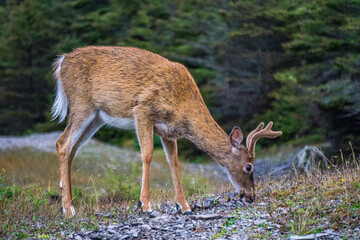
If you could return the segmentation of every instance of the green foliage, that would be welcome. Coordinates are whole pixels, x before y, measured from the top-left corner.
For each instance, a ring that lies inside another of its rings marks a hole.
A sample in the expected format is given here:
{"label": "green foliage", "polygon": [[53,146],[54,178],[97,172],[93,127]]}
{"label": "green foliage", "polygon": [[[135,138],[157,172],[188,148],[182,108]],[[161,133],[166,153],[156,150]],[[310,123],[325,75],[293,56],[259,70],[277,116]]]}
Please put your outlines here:
{"label": "green foliage", "polygon": [[[49,110],[53,99],[53,86],[51,63],[56,55],[85,45],[110,45],[133,46],[150,50],[187,66],[198,84],[206,103],[215,119],[229,132],[234,125],[240,125],[245,132],[252,130],[260,121],[275,121],[274,128],[282,130],[285,134],[277,141],[298,144],[330,141],[335,149],[342,146],[346,149],[350,140],[356,151],[360,146],[359,127],[360,107],[359,78],[360,74],[359,39],[360,31],[359,2],[350,0],[342,1],[327,0],[305,1],[300,0],[290,1],[278,0],[264,1],[211,1],[207,0],[163,1],[110,1],[64,0],[18,1],[13,0],[0,3],[0,134],[20,134],[29,130],[46,131],[60,128],[53,124],[44,124],[50,120]],[[101,139],[122,145],[125,139],[134,138],[134,134],[104,128],[97,136]],[[200,153],[193,146],[185,141],[180,143],[180,151],[192,156]]]}
{"label": "green foliage", "polygon": [[141,175],[141,165],[133,163],[130,170],[127,175],[123,175],[119,174],[114,171],[110,170],[108,171],[106,179],[103,179],[108,187],[108,191],[116,198],[120,198],[122,200],[138,200],[140,197],[141,185],[138,180],[137,177]]}
{"label": "green foliage", "polygon": [[276,124],[285,134],[280,141],[294,141],[294,139],[303,139],[300,143],[317,142],[327,140],[331,141],[334,146],[347,148],[346,143],[350,140],[358,149],[359,145],[358,130],[360,86],[358,82],[360,70],[354,66],[359,66],[359,53],[358,40],[360,36],[359,31],[355,31],[354,24],[359,23],[360,18],[357,12],[360,4],[351,1],[313,1],[309,2],[297,1],[281,1],[281,5],[263,14],[276,20],[272,27],[278,34],[286,36],[287,40],[282,45],[284,52],[284,61],[275,75],[275,81],[280,82],[280,87],[274,90],[270,95],[275,99],[272,104],[272,108],[265,113],[263,117],[276,120]]}
{"label": "green foliage", "polygon": [[100,140],[108,142],[115,145],[123,145],[123,144],[125,140],[130,138],[134,139],[136,138],[136,134],[135,133],[131,131],[127,131],[114,128],[104,127],[103,128],[99,130],[96,134],[96,138]]}
{"label": "green foliage", "polygon": [[[6,186],[2,183],[4,178],[0,175],[0,205],[5,203],[8,202],[14,202],[19,200],[19,198],[23,198],[31,204],[32,206],[33,211],[37,211],[41,207],[39,206],[45,205],[49,203],[48,199],[52,196],[57,196],[57,192],[47,192],[46,194],[42,194],[40,198],[34,195],[32,191],[29,189],[23,189],[16,185]],[[35,190],[41,192],[42,190],[38,185]]]}
{"label": "green foliage", "polygon": [[4,178],[0,173],[0,201],[11,201],[15,199],[19,196],[20,192],[20,188],[14,185],[10,186],[5,186],[4,183]]}
{"label": "green foliage", "polygon": [[[154,148],[161,148],[162,146],[161,140],[159,136],[155,135],[153,135],[153,142]],[[134,150],[140,151],[140,145],[138,140],[135,136],[133,139],[133,149],[136,149]]]}
{"label": "green foliage", "polygon": [[61,11],[61,4],[51,0],[33,1],[8,1],[6,6],[2,7],[5,11],[4,21],[0,30],[0,69],[1,73],[0,106],[0,125],[1,133],[17,133],[22,132],[31,127],[34,122],[46,121],[44,113],[49,105],[49,100],[51,83],[50,64],[55,54],[59,49],[54,48],[58,41],[58,37],[60,29],[56,21],[59,20],[55,18],[57,9]]}

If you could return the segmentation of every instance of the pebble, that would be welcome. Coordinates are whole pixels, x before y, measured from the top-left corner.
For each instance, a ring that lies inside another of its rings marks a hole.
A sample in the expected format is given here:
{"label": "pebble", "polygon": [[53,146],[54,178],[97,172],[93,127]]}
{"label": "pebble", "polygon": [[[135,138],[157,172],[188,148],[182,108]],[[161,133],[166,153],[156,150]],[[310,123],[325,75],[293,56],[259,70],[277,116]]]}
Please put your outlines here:
{"label": "pebble", "polygon": [[149,216],[151,218],[155,218],[160,216],[161,214],[157,211],[152,211]]}
{"label": "pebble", "polygon": [[267,222],[267,220],[257,220],[253,222],[255,223],[253,224],[258,225],[263,224]]}
{"label": "pebble", "polygon": [[79,221],[77,222],[89,222],[89,218],[81,218],[77,220]]}
{"label": "pebble", "polygon": [[115,215],[111,213],[97,213],[94,215],[103,217],[108,218],[113,218]]}

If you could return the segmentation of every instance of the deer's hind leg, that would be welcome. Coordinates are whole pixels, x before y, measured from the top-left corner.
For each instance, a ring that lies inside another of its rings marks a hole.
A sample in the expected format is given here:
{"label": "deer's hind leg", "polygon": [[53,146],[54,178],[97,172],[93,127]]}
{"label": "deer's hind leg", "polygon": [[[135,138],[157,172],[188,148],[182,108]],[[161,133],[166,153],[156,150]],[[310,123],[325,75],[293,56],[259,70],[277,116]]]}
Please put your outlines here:
{"label": "deer's hind leg", "polygon": [[140,146],[141,150],[142,162],[142,182],[140,198],[139,204],[142,208],[143,212],[149,212],[152,210],[150,200],[149,179],[150,165],[152,160],[153,154],[153,133],[154,123],[150,120],[148,118],[144,111],[138,108],[134,109],[136,126],[136,131]]}
{"label": "deer's hind leg", "polygon": [[178,208],[181,208],[179,209],[183,214],[188,215],[192,214],[191,208],[186,200],[181,183],[181,180],[179,175],[178,164],[178,158],[177,141],[175,140],[170,140],[163,137],[161,137],[161,140],[166,156],[168,162],[170,167],[172,177],[175,193],[175,200]]}
{"label": "deer's hind leg", "polygon": [[70,114],[68,124],[63,133],[59,139],[56,144],[58,156],[59,164],[59,169],[60,181],[59,186],[61,190],[62,198],[62,203],[63,211],[67,216],[71,216],[75,215],[75,210],[72,204],[71,179],[71,171],[72,161],[76,153],[85,142],[92,137],[92,136],[103,124],[102,120],[101,120],[97,111],[84,113],[80,114],[79,112],[72,114]]}

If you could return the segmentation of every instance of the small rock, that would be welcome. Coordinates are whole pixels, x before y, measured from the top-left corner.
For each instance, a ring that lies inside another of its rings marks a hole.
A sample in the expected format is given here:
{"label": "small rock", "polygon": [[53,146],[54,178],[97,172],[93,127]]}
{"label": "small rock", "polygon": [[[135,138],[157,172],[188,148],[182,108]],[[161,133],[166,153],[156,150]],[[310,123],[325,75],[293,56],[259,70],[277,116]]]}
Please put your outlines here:
{"label": "small rock", "polygon": [[303,236],[290,236],[289,240],[315,240],[320,237],[328,236],[330,234],[324,233],[320,233],[316,234],[311,234]]}
{"label": "small rock", "polygon": [[287,210],[283,208],[279,208],[280,213],[282,214],[286,214],[289,212]]}
{"label": "small rock", "polygon": [[207,199],[208,200],[206,200],[201,203],[199,203],[199,202],[195,204],[195,208],[198,209],[206,209],[210,208],[213,202],[214,201],[211,201]]}
{"label": "small rock", "polygon": [[88,236],[89,238],[94,239],[101,239],[101,236],[100,238],[99,233],[90,233]]}
{"label": "small rock", "polygon": [[178,224],[178,225],[173,226],[173,228],[178,228],[176,229],[183,228],[183,225],[182,224]]}
{"label": "small rock", "polygon": [[85,229],[82,228],[77,234],[83,236],[85,235]]}
{"label": "small rock", "polygon": [[97,213],[94,215],[107,218],[113,218],[115,215],[111,213]]}
{"label": "small rock", "polygon": [[152,211],[149,216],[151,218],[155,218],[160,216],[161,214],[157,211]]}
{"label": "small rock", "polygon": [[141,228],[146,229],[144,230],[150,231],[151,230],[151,226],[147,224],[143,224],[145,225],[141,225]]}
{"label": "small rock", "polygon": [[108,232],[112,234],[117,234],[118,232],[112,229],[107,229]]}
{"label": "small rock", "polygon": [[130,238],[128,235],[119,235],[121,234],[117,235],[118,236],[114,237],[114,239],[123,240]]}
{"label": "small rock", "polygon": [[190,229],[194,228],[194,225],[192,224],[186,224],[185,227],[186,229]]}
{"label": "small rock", "polygon": [[202,205],[202,208],[206,209],[210,207],[212,205],[213,201],[207,200],[205,200]]}
{"label": "small rock", "polygon": [[166,222],[170,221],[170,216],[166,215],[163,215],[152,219],[152,221],[157,222]]}
{"label": "small rock", "polygon": [[142,222],[136,221],[138,222],[132,222],[131,225],[134,226],[142,225],[144,223]]}
{"label": "small rock", "polygon": [[81,218],[77,220],[79,221],[77,222],[89,222],[89,218]]}
{"label": "small rock", "polygon": [[255,223],[253,224],[258,225],[263,224],[267,222],[266,220],[257,220],[253,222]]}
{"label": "small rock", "polygon": [[138,238],[139,233],[140,232],[136,231],[132,234],[132,237],[137,238]]}

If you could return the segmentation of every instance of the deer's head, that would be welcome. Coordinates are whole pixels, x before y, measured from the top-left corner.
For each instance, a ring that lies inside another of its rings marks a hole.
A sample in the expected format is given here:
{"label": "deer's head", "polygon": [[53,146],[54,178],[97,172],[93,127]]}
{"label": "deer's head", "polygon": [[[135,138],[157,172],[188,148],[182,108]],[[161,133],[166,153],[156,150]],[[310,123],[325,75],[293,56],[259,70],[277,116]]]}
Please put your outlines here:
{"label": "deer's head", "polygon": [[246,142],[246,146],[242,145],[243,139],[244,139],[242,131],[239,127],[234,127],[232,131],[229,135],[229,138],[231,146],[231,152],[229,158],[230,158],[226,167],[227,169],[229,178],[232,184],[240,195],[243,201],[252,202],[255,200],[254,184],[253,171],[253,163],[255,156],[255,146],[258,139],[263,138],[275,138],[281,135],[283,133],[280,131],[272,131],[271,128],[273,124],[271,121],[264,129],[264,123],[260,123],[257,128],[250,133],[247,137]]}

